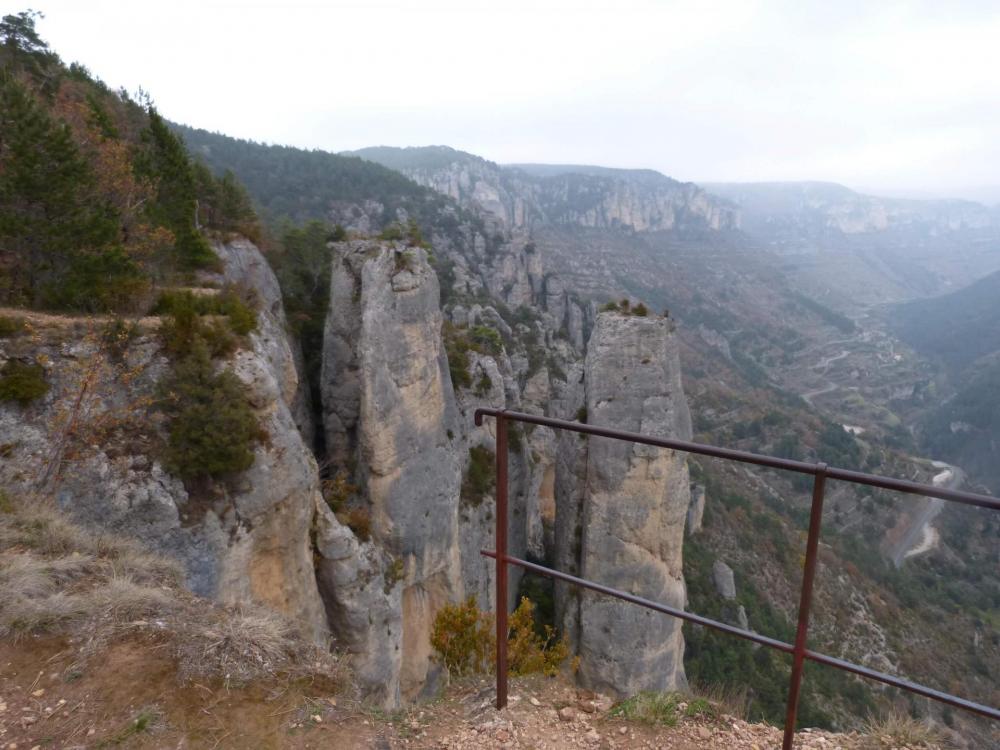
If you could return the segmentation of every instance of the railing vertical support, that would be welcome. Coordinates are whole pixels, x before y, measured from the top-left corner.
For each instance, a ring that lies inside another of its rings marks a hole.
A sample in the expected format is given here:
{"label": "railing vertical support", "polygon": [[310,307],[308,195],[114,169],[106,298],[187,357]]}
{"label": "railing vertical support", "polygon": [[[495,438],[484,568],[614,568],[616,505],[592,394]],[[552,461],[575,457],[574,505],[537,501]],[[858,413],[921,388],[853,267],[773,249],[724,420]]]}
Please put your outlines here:
{"label": "railing vertical support", "polygon": [[506,708],[508,692],[508,657],[507,653],[508,637],[508,565],[507,561],[508,545],[507,541],[508,527],[508,450],[507,421],[501,412],[496,421],[496,483],[495,540],[496,562],[495,566],[496,654],[497,710]]}
{"label": "railing vertical support", "polygon": [[792,750],[807,642],[812,594],[818,551],[818,547],[822,518],[827,467],[826,463],[818,463],[815,471],[812,501],[801,592],[800,597],[797,629],[793,652],[793,660],[787,704],[782,750]]}

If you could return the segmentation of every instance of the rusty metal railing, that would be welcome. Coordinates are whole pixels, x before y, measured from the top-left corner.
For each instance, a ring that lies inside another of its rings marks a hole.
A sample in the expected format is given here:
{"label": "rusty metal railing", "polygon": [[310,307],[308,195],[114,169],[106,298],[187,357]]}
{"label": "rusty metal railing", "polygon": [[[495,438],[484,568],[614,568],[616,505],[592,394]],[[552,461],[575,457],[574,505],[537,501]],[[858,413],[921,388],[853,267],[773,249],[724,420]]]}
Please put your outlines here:
{"label": "rusty metal railing", "polygon": [[[786,709],[783,750],[792,750],[804,664],[808,660],[853,673],[991,719],[1000,720],[1000,710],[811,650],[806,645],[826,482],[831,479],[935,498],[1000,511],[1000,500],[989,496],[879,476],[828,466],[824,463],[810,463],[678,440],[652,437],[640,434],[501,409],[481,408],[475,411],[475,425],[480,426],[485,416],[496,417],[496,506],[495,551],[483,550],[481,554],[496,560],[496,645],[497,709],[507,705],[508,685],[507,641],[508,637],[508,565],[514,565],[526,570],[629,602],[662,613],[746,639],[791,655],[793,659]],[[811,508],[795,641],[791,644],[662,604],[508,555],[508,425],[510,421],[537,425],[601,437],[637,443],[814,476]]]}

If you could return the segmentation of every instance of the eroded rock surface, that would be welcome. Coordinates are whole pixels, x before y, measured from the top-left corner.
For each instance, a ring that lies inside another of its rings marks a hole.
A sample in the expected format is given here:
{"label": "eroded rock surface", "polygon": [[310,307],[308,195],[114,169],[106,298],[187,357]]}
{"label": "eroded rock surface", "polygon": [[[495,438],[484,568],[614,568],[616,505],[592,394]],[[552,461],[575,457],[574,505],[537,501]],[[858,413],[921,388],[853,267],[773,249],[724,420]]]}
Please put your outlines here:
{"label": "eroded rock surface", "polygon": [[[686,457],[681,453],[608,439],[587,438],[579,564],[582,576],[681,609],[686,599],[682,572],[682,541],[690,494]],[[682,388],[677,344],[669,319],[657,317],[632,317],[615,313],[601,313],[591,338],[585,364],[587,419],[589,424],[639,432],[647,435],[691,439],[691,422]],[[627,696],[643,690],[674,690],[684,688],[683,639],[679,620],[584,590],[579,599],[579,630],[580,680],[589,688]]]}
{"label": "eroded rock surface", "polygon": [[371,536],[400,580],[401,652],[398,677],[401,695],[408,700],[435,688],[434,674],[441,669],[432,661],[429,638],[434,616],[443,605],[462,596],[457,530],[461,458],[452,443],[459,429],[447,361],[442,344],[438,281],[422,248],[397,247],[376,241],[353,241],[336,246],[331,279],[331,305],[327,316],[321,389],[328,451],[336,467],[349,471],[362,490],[357,511],[368,515]]}

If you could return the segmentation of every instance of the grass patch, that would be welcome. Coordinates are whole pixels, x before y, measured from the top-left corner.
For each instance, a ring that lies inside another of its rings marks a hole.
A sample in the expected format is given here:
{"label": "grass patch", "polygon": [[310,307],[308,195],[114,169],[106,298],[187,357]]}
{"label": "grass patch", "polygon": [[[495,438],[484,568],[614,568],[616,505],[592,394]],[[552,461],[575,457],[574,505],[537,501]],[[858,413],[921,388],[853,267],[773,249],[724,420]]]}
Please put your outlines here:
{"label": "grass patch", "polygon": [[679,705],[683,699],[676,693],[664,693],[645,691],[616,704],[609,712],[611,716],[648,724],[652,724],[675,727],[680,717],[680,710]]}

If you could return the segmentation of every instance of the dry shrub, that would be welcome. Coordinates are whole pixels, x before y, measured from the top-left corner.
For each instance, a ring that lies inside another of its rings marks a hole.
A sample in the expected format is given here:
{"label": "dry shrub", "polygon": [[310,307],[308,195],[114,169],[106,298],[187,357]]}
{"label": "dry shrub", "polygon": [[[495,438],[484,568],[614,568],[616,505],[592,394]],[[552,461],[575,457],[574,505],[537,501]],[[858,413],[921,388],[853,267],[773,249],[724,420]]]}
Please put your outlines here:
{"label": "dry shrub", "polygon": [[495,642],[493,616],[480,610],[477,605],[475,596],[470,596],[465,602],[443,607],[436,616],[432,627],[431,644],[451,676],[456,677],[492,670],[493,665],[492,656],[494,652]]}
{"label": "dry shrub", "polygon": [[[460,676],[494,670],[495,631],[493,615],[479,610],[474,597],[470,597],[463,603],[445,606],[435,617],[431,635],[431,644],[451,676]],[[526,597],[522,597],[520,604],[509,619],[508,638],[508,663],[511,674],[518,676],[535,673],[540,673],[551,676],[556,674],[570,653],[565,638],[556,639],[554,628],[545,624],[539,631],[534,622],[534,604]]]}
{"label": "dry shrub", "polygon": [[863,730],[873,740],[879,742],[882,746],[933,747],[940,747],[944,741],[942,733],[935,727],[928,722],[916,719],[907,714],[895,711],[877,717],[870,715],[865,722]]}

